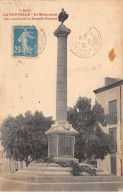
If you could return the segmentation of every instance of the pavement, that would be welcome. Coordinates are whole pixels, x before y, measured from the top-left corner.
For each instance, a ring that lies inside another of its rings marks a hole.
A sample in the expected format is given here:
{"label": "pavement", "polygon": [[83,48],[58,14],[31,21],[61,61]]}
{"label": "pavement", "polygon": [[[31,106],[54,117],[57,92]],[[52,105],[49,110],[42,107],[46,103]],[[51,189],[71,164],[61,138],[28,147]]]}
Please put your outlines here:
{"label": "pavement", "polygon": [[97,176],[73,176],[70,172],[71,167],[70,169],[69,167],[64,168],[58,165],[50,164],[51,165],[43,164],[38,164],[32,163],[29,167],[21,170],[14,173],[1,174],[0,177],[0,191],[3,192],[36,192],[40,191],[45,192],[58,192],[71,191],[75,192],[84,191],[88,192],[99,191],[123,191],[123,176],[103,175],[102,174]]}
{"label": "pavement", "polygon": [[[40,191],[45,192],[52,192],[62,191],[60,192],[69,191],[91,191],[89,192],[96,191],[122,191],[123,187],[123,181],[111,181],[93,182],[95,181],[87,182],[89,181],[81,182],[83,181],[65,182],[53,183],[52,180],[49,184],[45,179],[45,183],[42,183],[32,182],[17,180],[12,180],[0,177],[0,191],[7,192],[23,192],[21,191],[28,192],[36,192]],[[94,177],[96,177],[95,175]]]}

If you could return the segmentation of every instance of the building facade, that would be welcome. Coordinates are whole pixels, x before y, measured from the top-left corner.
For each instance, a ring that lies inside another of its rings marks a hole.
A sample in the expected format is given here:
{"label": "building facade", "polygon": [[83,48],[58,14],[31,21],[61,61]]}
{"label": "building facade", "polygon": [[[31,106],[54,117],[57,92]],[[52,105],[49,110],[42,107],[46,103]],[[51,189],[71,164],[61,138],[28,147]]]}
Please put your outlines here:
{"label": "building facade", "polygon": [[4,152],[4,148],[2,147],[1,140],[1,135],[0,137],[0,174],[9,173],[11,172],[12,173],[16,171],[20,170],[24,167],[26,167],[26,166],[25,162],[15,161],[16,160],[6,158],[6,153]]}
{"label": "building facade", "polygon": [[107,77],[106,79],[105,77],[105,86],[94,90],[94,92],[96,95],[96,99],[99,104],[101,104],[104,109],[105,114],[106,116],[107,126],[103,129],[105,132],[110,134],[112,141],[113,144],[111,150],[111,154],[105,157],[106,158],[102,161],[103,160],[98,160],[97,162],[97,166],[98,168],[102,168],[104,172],[109,172],[115,175],[119,176],[123,175],[123,80],[116,79]]}

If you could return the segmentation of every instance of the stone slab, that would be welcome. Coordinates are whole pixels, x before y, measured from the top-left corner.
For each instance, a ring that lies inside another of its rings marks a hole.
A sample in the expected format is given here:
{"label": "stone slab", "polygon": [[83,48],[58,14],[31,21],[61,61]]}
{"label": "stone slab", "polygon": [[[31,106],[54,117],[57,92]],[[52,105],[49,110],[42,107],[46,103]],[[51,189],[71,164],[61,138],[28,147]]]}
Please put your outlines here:
{"label": "stone slab", "polygon": [[[45,181],[45,183],[36,183],[34,180],[33,182],[17,180],[12,180],[5,178],[0,177],[0,191],[26,191],[30,192],[43,191],[57,191],[55,192],[61,191],[65,192],[66,191],[91,191],[89,192],[96,191],[121,191],[123,184],[123,183],[119,181],[109,182],[106,181],[102,182],[70,182],[66,183],[64,180],[64,182],[56,183],[52,183],[52,180],[48,180],[51,182],[49,183],[47,183],[48,179],[43,181]],[[44,180],[39,180],[42,181]]]}

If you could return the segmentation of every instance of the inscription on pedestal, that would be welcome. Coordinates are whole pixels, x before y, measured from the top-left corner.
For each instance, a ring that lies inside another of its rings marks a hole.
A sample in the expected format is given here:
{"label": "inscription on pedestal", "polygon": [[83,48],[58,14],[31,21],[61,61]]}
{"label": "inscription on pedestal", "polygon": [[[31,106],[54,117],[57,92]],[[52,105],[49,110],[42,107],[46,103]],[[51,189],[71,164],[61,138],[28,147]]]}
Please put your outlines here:
{"label": "inscription on pedestal", "polygon": [[73,155],[73,149],[74,141],[74,137],[66,136],[60,136],[59,139],[59,156],[68,156],[72,157]]}
{"label": "inscription on pedestal", "polygon": [[57,156],[57,136],[50,136],[49,139],[48,143],[49,145],[48,144],[49,151],[48,154],[49,152],[49,157],[50,155]]}

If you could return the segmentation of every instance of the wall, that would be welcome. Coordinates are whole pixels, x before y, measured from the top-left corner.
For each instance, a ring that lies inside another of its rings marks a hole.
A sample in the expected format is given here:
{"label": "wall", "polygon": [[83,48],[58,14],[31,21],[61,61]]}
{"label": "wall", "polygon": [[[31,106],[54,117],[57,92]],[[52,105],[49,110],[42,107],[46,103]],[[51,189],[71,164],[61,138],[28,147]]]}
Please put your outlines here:
{"label": "wall", "polygon": [[[109,104],[108,106],[109,101],[117,100],[117,122],[118,123],[114,124],[107,125],[106,130],[107,133],[109,133],[109,128],[117,127],[117,148],[116,159],[117,171],[117,175],[121,175],[121,131],[121,125],[120,121],[121,117],[120,112],[120,86],[118,86],[113,88],[112,88],[102,92],[96,94],[96,98],[99,104],[100,103],[102,105],[105,111],[105,114],[109,114]],[[106,171],[111,171],[110,166],[110,156],[107,156],[105,160],[97,162],[98,167],[103,168],[105,172]],[[122,87],[122,95],[123,93],[123,85]],[[122,99],[122,105],[123,103],[123,97]],[[123,110],[122,112],[122,117],[123,115]],[[122,124],[123,126],[123,122],[122,120]]]}

